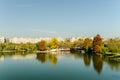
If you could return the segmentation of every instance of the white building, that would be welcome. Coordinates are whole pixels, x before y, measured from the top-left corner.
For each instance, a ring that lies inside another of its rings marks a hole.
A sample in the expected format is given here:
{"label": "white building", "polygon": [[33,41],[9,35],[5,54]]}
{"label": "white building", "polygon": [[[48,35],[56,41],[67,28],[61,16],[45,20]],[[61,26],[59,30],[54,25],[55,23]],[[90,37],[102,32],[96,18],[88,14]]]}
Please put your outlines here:
{"label": "white building", "polygon": [[4,43],[5,42],[5,38],[4,37],[0,37],[0,43]]}
{"label": "white building", "polygon": [[70,42],[73,42],[80,39],[84,39],[81,37],[73,37],[69,39],[72,41]]}
{"label": "white building", "polygon": [[9,40],[9,41],[13,43],[19,43],[17,44],[22,43],[36,43],[41,41],[42,40],[46,40],[46,41],[50,39],[48,38],[19,38],[15,37]]}
{"label": "white building", "polygon": [[[44,38],[21,38],[15,37],[8,40],[12,43],[18,43],[16,44],[22,43],[36,43],[42,41],[40,40],[44,40],[48,42],[53,38],[46,37]],[[61,41],[65,39],[61,38],[58,38],[57,37],[58,41]]]}

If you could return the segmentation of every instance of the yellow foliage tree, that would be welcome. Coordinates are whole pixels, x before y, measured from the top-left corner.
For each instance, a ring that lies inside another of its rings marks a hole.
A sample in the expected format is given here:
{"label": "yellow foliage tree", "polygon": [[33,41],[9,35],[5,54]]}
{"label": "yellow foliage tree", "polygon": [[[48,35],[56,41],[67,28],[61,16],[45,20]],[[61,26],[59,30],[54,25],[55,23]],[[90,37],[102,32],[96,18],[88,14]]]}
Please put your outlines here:
{"label": "yellow foliage tree", "polygon": [[50,44],[51,49],[56,49],[58,46],[58,42],[57,37],[56,39],[55,37],[51,39]]}
{"label": "yellow foliage tree", "polygon": [[84,41],[84,45],[83,45],[85,49],[89,49],[87,48],[92,47],[92,39],[88,38],[87,37]]}

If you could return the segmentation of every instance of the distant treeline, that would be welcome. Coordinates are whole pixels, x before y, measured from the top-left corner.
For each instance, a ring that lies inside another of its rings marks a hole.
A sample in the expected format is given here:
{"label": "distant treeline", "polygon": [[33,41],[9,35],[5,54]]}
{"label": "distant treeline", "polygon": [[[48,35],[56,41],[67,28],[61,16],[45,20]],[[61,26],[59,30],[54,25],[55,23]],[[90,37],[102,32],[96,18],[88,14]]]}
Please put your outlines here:
{"label": "distant treeline", "polygon": [[63,41],[58,41],[56,37],[55,39],[55,37],[51,39],[52,40],[48,42],[43,40],[42,40],[39,42],[34,44],[32,43],[28,43],[22,44],[24,43],[18,44],[12,43],[6,42],[8,43],[0,43],[0,51],[6,51],[10,50],[15,51],[32,51],[39,50],[43,51],[48,50],[61,48],[65,49],[66,48],[72,48],[70,47],[77,48],[82,48],[87,52],[89,51],[87,50],[91,48],[93,49],[95,53],[101,53],[112,52],[116,52],[114,53],[120,52],[120,39],[118,38],[111,39],[105,40],[103,40],[101,36],[98,33],[94,38],[94,39],[87,38],[83,39],[80,38],[74,41],[70,41],[72,40],[69,38],[68,38]]}

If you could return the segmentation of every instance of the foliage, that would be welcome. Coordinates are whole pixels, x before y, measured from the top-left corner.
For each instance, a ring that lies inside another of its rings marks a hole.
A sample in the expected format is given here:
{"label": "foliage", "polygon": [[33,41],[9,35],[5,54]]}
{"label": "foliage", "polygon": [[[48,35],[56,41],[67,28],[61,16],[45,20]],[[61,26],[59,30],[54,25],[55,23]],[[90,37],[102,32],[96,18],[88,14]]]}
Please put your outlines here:
{"label": "foliage", "polygon": [[5,45],[6,44],[0,43],[0,51],[2,51],[4,49]]}
{"label": "foliage", "polygon": [[76,47],[83,48],[83,42],[84,44],[83,39],[78,39],[73,42],[71,42],[71,47]]}
{"label": "foliage", "polygon": [[93,49],[95,53],[100,53],[102,49],[102,39],[100,35],[98,34],[94,37],[93,42]]}
{"label": "foliage", "polygon": [[7,43],[0,43],[0,51],[10,51],[8,50],[15,51],[27,51],[40,50],[44,51],[45,50],[49,50],[59,48],[71,48],[69,47],[78,48],[83,48],[87,51],[85,52],[89,52],[89,50],[94,50],[95,53],[99,53],[100,51],[100,53],[113,52],[115,53],[120,52],[120,40],[119,38],[115,38],[104,40],[104,42],[102,42],[102,39],[100,35],[99,34],[95,36],[93,40],[89,38],[84,39],[84,40],[80,38],[81,39],[76,39],[75,41],[71,41],[71,39],[70,38],[66,38],[66,39],[62,41],[58,41],[57,38],[53,37],[55,38],[53,38],[49,41],[45,41],[43,40],[37,43],[24,43],[24,44],[22,43],[18,44],[6,42]]}
{"label": "foliage", "polygon": [[58,48],[66,48],[67,47],[64,41],[59,41],[58,44]]}
{"label": "foliage", "polygon": [[64,46],[66,48],[70,48],[71,44],[70,46],[71,43],[70,38],[66,38],[68,39],[65,39]]}
{"label": "foliage", "polygon": [[36,43],[36,49],[39,50],[40,50],[40,42]]}
{"label": "foliage", "polygon": [[92,39],[88,38],[87,38],[84,40],[84,44],[83,45],[85,50],[88,51],[88,49],[92,47]]}
{"label": "foliage", "polygon": [[56,49],[58,46],[58,42],[57,37],[56,39],[55,37],[51,39],[50,44],[50,48],[52,49]]}
{"label": "foliage", "polygon": [[15,50],[15,44],[9,43],[5,43],[5,45],[3,49],[4,50]]}
{"label": "foliage", "polygon": [[0,43],[0,48],[1,52],[3,50],[8,50],[21,51],[22,50],[27,51],[36,50],[36,45],[31,43],[21,44],[23,43],[19,44],[10,43],[6,42],[8,43]]}
{"label": "foliage", "polygon": [[109,50],[107,47],[103,47],[102,49],[102,53],[105,54],[105,53],[110,51]]}
{"label": "foliage", "polygon": [[40,45],[40,50],[43,51],[46,49],[46,42],[43,40],[41,40]]}
{"label": "foliage", "polygon": [[120,52],[120,39],[118,38],[113,38],[115,39],[110,39],[106,41],[106,47],[107,47],[109,52],[115,52],[113,53]]}

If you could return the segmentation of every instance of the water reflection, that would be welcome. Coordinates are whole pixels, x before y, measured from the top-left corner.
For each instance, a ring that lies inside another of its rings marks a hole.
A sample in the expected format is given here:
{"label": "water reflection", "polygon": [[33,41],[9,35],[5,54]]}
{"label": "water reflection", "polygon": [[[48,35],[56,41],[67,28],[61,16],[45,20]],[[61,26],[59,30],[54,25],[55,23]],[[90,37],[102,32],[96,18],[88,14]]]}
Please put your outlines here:
{"label": "water reflection", "polygon": [[3,61],[8,58],[13,58],[11,59],[17,60],[22,59],[20,60],[27,59],[34,59],[36,56],[37,55],[31,52],[14,52],[12,53],[0,53],[0,61]]}
{"label": "water reflection", "polygon": [[37,58],[35,59],[38,59],[41,63],[45,63],[46,61],[46,57],[45,59],[46,55],[45,53],[41,54],[43,53],[39,54],[37,54]]}
{"label": "water reflection", "polygon": [[45,53],[37,53],[37,55],[36,59],[40,61],[42,63],[46,63],[48,61],[52,63],[54,65],[56,65],[58,61],[57,56],[57,54]]}
{"label": "water reflection", "polygon": [[84,55],[84,63],[86,67],[90,66],[91,60],[91,56],[89,55]]}
{"label": "water reflection", "polygon": [[103,64],[102,55],[94,55],[93,58],[93,65],[95,70],[100,74],[102,70]]}
{"label": "water reflection", "polygon": [[105,56],[104,58],[104,62],[109,65],[112,70],[120,71],[120,63],[114,61],[110,61],[109,59],[110,58]]}
{"label": "water reflection", "polygon": [[[99,74],[101,74],[102,70],[104,66],[105,65],[107,64],[111,69],[112,70],[120,71],[120,63],[116,62],[109,61],[109,58],[107,57],[105,57],[101,55],[91,55],[93,56],[89,55],[85,54],[86,55],[75,53],[53,53],[55,54],[49,53],[33,53],[23,52],[25,53],[21,52],[16,52],[18,53],[0,53],[0,61],[4,61],[6,59],[10,58],[14,60],[18,60],[29,59],[35,59],[44,64],[47,63],[51,63],[53,65],[57,65],[59,60],[63,58],[67,58],[72,59],[74,58],[76,61],[76,59],[81,61],[82,59],[83,61],[82,65],[83,63],[86,67],[90,68],[88,67],[93,66],[94,70]],[[103,63],[104,61],[104,65]]]}

